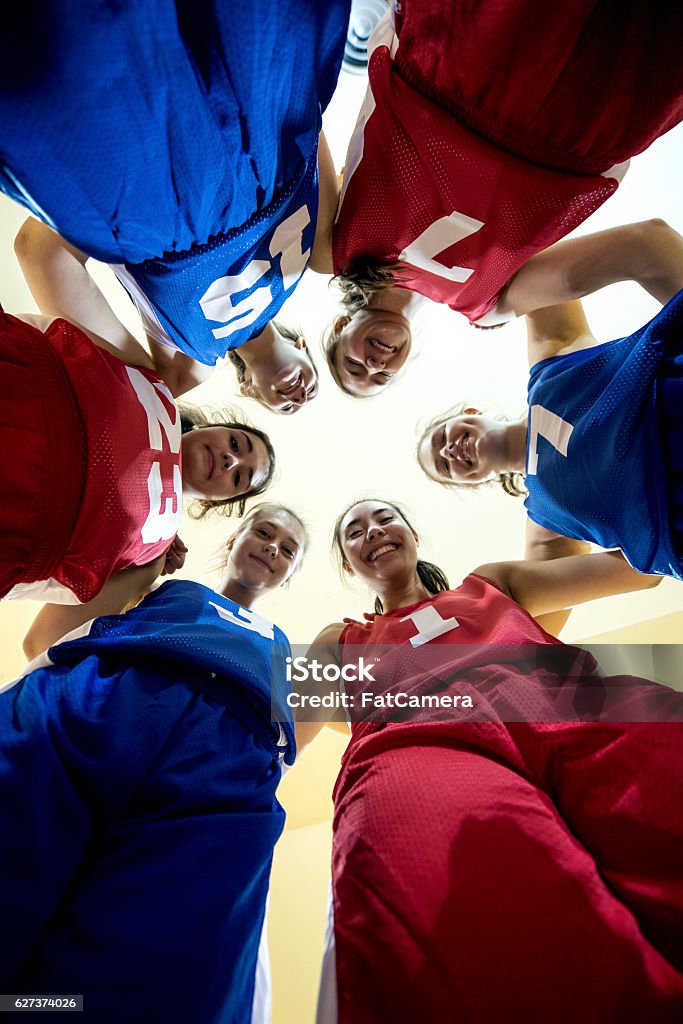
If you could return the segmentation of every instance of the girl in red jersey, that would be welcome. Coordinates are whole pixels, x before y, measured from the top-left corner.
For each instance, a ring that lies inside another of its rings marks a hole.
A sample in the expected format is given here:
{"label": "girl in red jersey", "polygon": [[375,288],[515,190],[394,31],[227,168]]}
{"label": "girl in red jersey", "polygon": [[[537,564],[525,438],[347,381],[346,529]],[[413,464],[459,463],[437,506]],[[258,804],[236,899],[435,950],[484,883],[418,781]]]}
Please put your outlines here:
{"label": "girl in red jersey", "polygon": [[3,546],[0,568],[0,596],[30,597],[58,603],[90,602],[112,577],[131,566],[154,565],[161,554],[168,551],[167,568],[172,570],[182,563],[185,547],[175,538],[182,514],[183,496],[199,500],[199,515],[215,505],[242,515],[246,496],[262,492],[273,474],[273,453],[268,438],[260,431],[225,418],[213,423],[198,410],[180,410],[136,339],[123,328],[84,268],[85,257],[40,223],[34,222],[17,237],[16,249],[25,277],[43,316],[17,317],[1,312],[0,350],[4,388],[0,498]]}
{"label": "girl in red jersey", "polygon": [[[378,596],[373,621],[328,626],[315,641],[328,647],[324,658],[344,665],[346,700],[352,702],[352,735],[335,789],[333,872],[337,1010],[330,1018],[345,1024],[375,1024],[378,1020],[534,1024],[639,1020],[676,1021],[683,1010],[683,904],[678,879],[683,837],[681,751],[683,698],[669,689],[629,677],[601,678],[591,656],[552,638],[533,618],[588,600],[653,584],[632,570],[618,553],[570,556],[550,562],[507,562],[482,566],[452,592],[441,570],[417,559],[417,536],[399,508],[385,501],[355,503],[338,521],[335,536],[345,569],[369,584]],[[299,748],[313,736],[318,725],[301,723],[297,740]],[[353,683],[361,656],[374,681]],[[419,710],[387,712],[393,704]],[[441,708],[425,710],[430,696]]]}
{"label": "girl in red jersey", "polygon": [[[629,161],[683,117],[683,73],[677,55],[683,24],[681,7],[664,3],[570,1],[550,8],[540,0],[478,3],[405,0],[378,27],[371,45],[368,92],[346,158],[341,203],[334,229],[331,261],[324,270],[335,272],[344,292],[344,317],[334,322],[327,346],[327,358],[340,385],[351,393],[367,393],[342,359],[349,342],[347,317],[354,319],[360,308],[376,317],[399,302],[392,289],[410,290],[449,306],[484,326],[503,322],[508,314],[497,305],[510,279],[530,258],[576,228],[615,191]],[[376,368],[377,359],[395,360],[402,349],[390,340],[388,350],[371,351],[365,369]]]}

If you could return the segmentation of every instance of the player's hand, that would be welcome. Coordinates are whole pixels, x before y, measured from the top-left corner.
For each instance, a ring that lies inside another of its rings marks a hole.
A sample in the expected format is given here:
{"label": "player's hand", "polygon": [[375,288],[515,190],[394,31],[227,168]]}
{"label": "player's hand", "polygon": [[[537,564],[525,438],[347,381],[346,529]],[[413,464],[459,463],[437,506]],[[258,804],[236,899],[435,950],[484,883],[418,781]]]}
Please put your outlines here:
{"label": "player's hand", "polygon": [[172,574],[183,566],[188,549],[184,544],[179,536],[176,535],[165,555],[165,560],[161,575],[167,575]]}
{"label": "player's hand", "polygon": [[[345,625],[350,624],[359,624],[359,620],[352,617],[346,617],[342,620]],[[376,613],[369,613],[365,612],[363,615],[364,619],[369,622],[373,622],[376,616]]]}

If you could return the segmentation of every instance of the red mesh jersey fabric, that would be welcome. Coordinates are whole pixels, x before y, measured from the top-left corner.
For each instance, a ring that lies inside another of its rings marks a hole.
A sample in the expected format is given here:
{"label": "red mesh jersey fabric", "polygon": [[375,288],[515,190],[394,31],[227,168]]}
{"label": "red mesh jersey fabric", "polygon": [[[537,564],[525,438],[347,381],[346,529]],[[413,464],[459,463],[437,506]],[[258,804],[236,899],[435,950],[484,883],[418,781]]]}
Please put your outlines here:
{"label": "red mesh jersey fabric", "polygon": [[[617,179],[600,175],[644,148],[683,117],[683,70],[679,59],[661,60],[677,51],[683,25],[681,5],[626,4],[565,3],[552,9],[553,31],[548,33],[548,8],[542,1],[465,3],[405,0],[397,15],[398,47],[393,60],[387,43],[376,46],[370,61],[371,114],[360,121],[346,159],[348,179],[333,236],[334,272],[342,272],[355,257],[404,261],[407,271],[398,283],[477,320],[492,309],[506,283],[530,257],[569,233],[598,208],[617,188]],[[471,220],[463,238],[462,216]]]}
{"label": "red mesh jersey fabric", "polygon": [[[133,368],[98,347],[80,330],[62,318],[54,321],[44,333],[9,316],[29,346],[39,349],[49,345],[51,373],[42,373],[29,365],[22,370],[32,401],[13,411],[13,431],[3,430],[3,459],[14,468],[11,486],[17,536],[30,548],[51,538],[51,557],[38,574],[15,564],[11,584],[49,578],[72,592],[80,602],[92,599],[111,574],[126,567],[152,561],[166,550],[182,516],[180,477],[180,424],[176,406],[162,381],[151,371]],[[152,422],[133,385],[134,379],[143,392],[146,382],[168,417],[169,429],[156,428],[155,446],[151,441]],[[71,409],[77,430],[64,432],[45,396],[55,396],[49,402]],[[55,546],[53,518],[63,519],[62,508],[70,508],[75,515]],[[160,538],[152,522],[160,509],[169,512]],[[16,432],[21,424],[23,442],[18,445]]]}
{"label": "red mesh jersey fabric", "polygon": [[[433,606],[442,620],[457,619],[457,626],[430,641],[450,663],[449,686],[462,692],[467,680],[488,710],[488,720],[470,721],[451,710],[450,719],[356,724],[335,791],[333,875],[339,1024],[429,1021],[482,1024],[500,1020],[528,1024],[680,1019],[683,1006],[683,891],[679,861],[683,842],[683,727],[679,721],[579,721],[578,691],[591,688],[595,664],[565,647],[565,674],[555,680],[573,694],[576,718],[571,722],[565,706],[556,721],[519,721],[519,714],[558,701],[551,670],[562,666],[563,645],[547,636],[520,607],[483,578],[470,575],[459,589],[361,625],[349,625],[343,635],[345,661],[353,643],[409,645],[416,632],[415,612]],[[547,644],[551,659],[519,674],[512,659],[492,664],[487,687],[484,659],[498,657],[516,638],[521,643]],[[681,696],[643,680],[613,680],[624,715],[647,693],[679,709]],[[379,665],[377,689],[389,690]],[[514,694],[526,688],[532,692],[526,700]]]}

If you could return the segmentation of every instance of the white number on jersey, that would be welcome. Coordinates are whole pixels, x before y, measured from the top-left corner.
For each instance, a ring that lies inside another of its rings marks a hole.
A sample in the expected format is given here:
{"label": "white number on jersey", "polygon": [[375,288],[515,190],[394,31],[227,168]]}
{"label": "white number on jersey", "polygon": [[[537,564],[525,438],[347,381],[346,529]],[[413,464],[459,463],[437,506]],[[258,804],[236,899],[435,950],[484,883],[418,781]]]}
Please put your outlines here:
{"label": "white number on jersey", "polygon": [[216,339],[228,337],[236,331],[249,326],[256,321],[272,302],[273,298],[271,285],[265,285],[257,288],[235,304],[232,298],[234,294],[250,289],[272,268],[272,260],[280,255],[280,270],[284,290],[291,288],[302,275],[310,257],[310,249],[303,250],[302,240],[303,232],[310,222],[310,214],[305,204],[276,227],[269,248],[271,260],[251,260],[240,275],[221,277],[212,283],[201,298],[199,304],[206,319],[222,322],[224,326],[211,330]]}
{"label": "white number on jersey", "polygon": [[437,261],[438,254],[467,237],[475,233],[483,227],[484,222],[454,210],[450,215],[436,220],[400,253],[399,259],[417,268],[454,282],[461,283],[467,281],[474,270],[457,266],[449,267]]}
{"label": "white number on jersey", "polygon": [[458,627],[460,623],[453,617],[444,620],[432,605],[414,611],[399,621],[403,622],[412,621],[418,631],[417,635],[410,638],[410,642],[413,647],[418,647]]}
{"label": "white number on jersey", "polygon": [[540,405],[535,405],[530,408],[529,419],[529,444],[527,474],[532,475],[537,474],[538,460],[538,436],[545,438],[562,456],[567,457],[569,441],[574,428],[572,424]]}
{"label": "white number on jersey", "polygon": [[240,607],[237,616],[232,611],[223,608],[210,600],[209,604],[215,608],[221,618],[245,629],[249,631],[255,632],[267,639],[274,640],[274,626],[268,620],[251,610]]}
{"label": "white number on jersey", "polygon": [[[180,451],[181,439],[180,417],[170,393],[164,384],[151,382],[137,369],[127,366],[126,371],[132,386],[147,416],[149,446],[152,451],[163,451],[163,436],[171,453],[176,454]],[[140,532],[143,543],[152,544],[174,537],[179,527],[182,514],[182,484],[179,466],[173,466],[173,482],[172,493],[164,495],[164,490],[159,462],[153,462],[148,477],[149,512]],[[167,398],[175,410],[175,418],[171,419],[166,407],[160,398],[159,392]]]}

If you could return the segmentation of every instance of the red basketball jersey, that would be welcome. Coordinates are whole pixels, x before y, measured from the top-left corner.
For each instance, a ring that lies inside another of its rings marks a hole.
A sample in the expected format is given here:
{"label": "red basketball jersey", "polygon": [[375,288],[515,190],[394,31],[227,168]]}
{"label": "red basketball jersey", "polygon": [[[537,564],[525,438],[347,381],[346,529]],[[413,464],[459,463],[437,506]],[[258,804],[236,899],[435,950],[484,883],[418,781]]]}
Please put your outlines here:
{"label": "red basketball jersey", "polygon": [[[443,303],[477,321],[492,309],[506,283],[529,258],[575,229],[615,191],[625,168],[580,174],[536,163],[474,131],[448,106],[452,97],[427,96],[420,75],[410,75],[409,61],[401,62],[401,46],[389,19],[378,28],[369,67],[369,90],[346,157],[344,189],[333,238],[334,272],[341,273],[354,258],[365,256],[406,264],[399,285]],[[439,21],[432,18],[432,36],[421,49],[413,46],[410,56],[424,60],[429,53],[441,68],[457,62],[457,48],[449,57],[439,49]],[[523,132],[515,125],[514,139],[518,141]]]}
{"label": "red basketball jersey", "polygon": [[432,645],[454,644],[487,646],[509,644],[553,644],[564,646],[561,641],[547,633],[519,604],[506,595],[491,581],[472,572],[456,589],[439,593],[415,604],[378,616],[371,622],[354,622],[347,625],[341,635],[340,642],[346,649],[349,645],[409,645],[414,648]]}
{"label": "red basketball jersey", "polygon": [[[71,394],[65,394],[65,401],[76,401],[85,434],[85,463],[80,471],[83,483],[78,514],[64,557],[50,579],[16,586],[7,596],[33,598],[62,603],[90,600],[98,593],[110,575],[129,566],[150,563],[166,550],[178,529],[182,515],[181,452],[180,414],[167,387],[154,372],[130,366],[95,345],[82,331],[63,319],[55,320],[43,335],[60,357],[71,388]],[[55,501],[60,501],[60,464],[56,460],[49,488]],[[44,528],[49,531],[49,511]],[[60,458],[68,458],[67,452],[60,452]],[[83,453],[75,446],[78,459]]]}
{"label": "red basketball jersey", "polygon": [[392,728],[413,730],[418,723],[425,734],[446,724],[455,729],[463,728],[468,737],[483,730],[488,742],[490,724],[506,725],[498,737],[508,743],[510,731],[521,723],[536,723],[539,730],[586,722],[664,719],[681,716],[681,696],[630,676],[603,677],[592,653],[566,644],[545,632],[524,609],[486,578],[471,573],[457,589],[440,593],[427,600],[377,617],[372,623],[348,625],[342,634],[345,690],[351,700],[348,709],[353,726],[353,744],[375,731],[378,723],[392,723]]}

